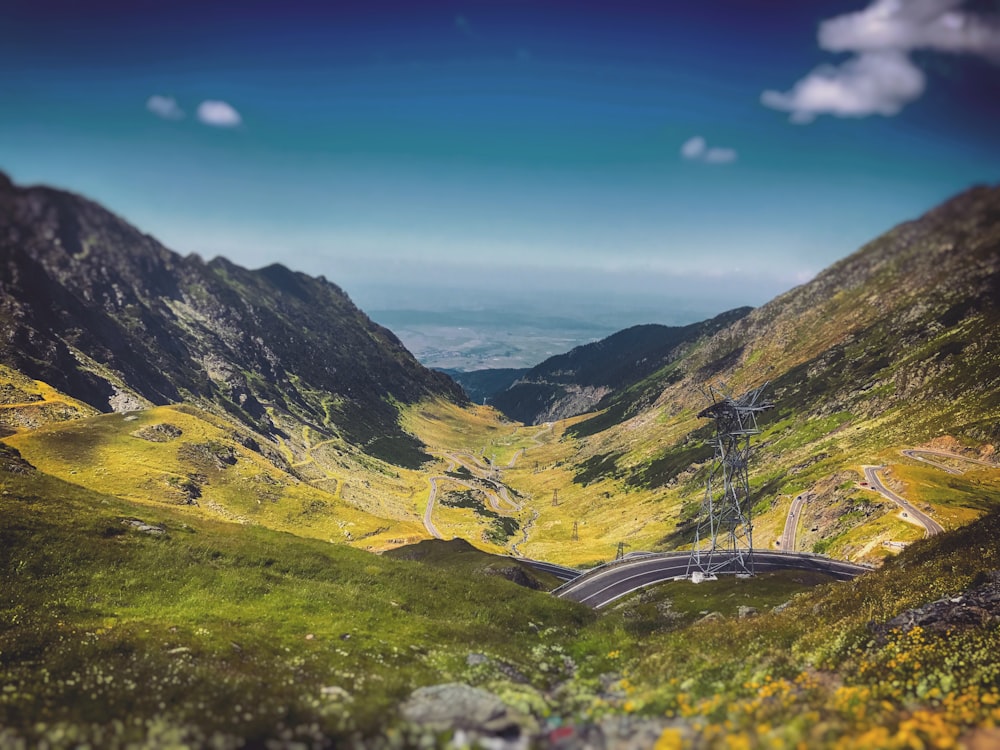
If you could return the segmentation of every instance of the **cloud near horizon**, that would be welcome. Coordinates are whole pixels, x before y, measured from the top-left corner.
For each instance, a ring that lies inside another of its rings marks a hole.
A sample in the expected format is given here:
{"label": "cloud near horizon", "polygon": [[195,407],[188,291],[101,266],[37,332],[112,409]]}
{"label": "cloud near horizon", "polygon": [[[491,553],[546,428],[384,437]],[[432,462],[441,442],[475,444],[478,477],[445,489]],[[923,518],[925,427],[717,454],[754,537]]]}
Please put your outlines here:
{"label": "cloud near horizon", "polygon": [[819,114],[829,114],[840,117],[864,117],[874,114],[889,116],[897,114],[905,105],[921,96],[925,88],[925,75],[905,54],[895,51],[861,53],[838,66],[823,65],[795,84],[790,92],[785,93],[769,90],[762,93],[761,100],[765,106],[790,113],[791,122],[801,124],[812,122]]}
{"label": "cloud near horizon", "polygon": [[738,158],[735,149],[723,147],[709,147],[705,138],[701,136],[692,136],[681,146],[680,153],[686,160],[703,162],[710,164],[728,164],[733,162]]}
{"label": "cloud near horizon", "polygon": [[822,113],[840,117],[893,116],[922,95],[927,84],[924,73],[909,56],[913,50],[929,50],[953,54],[975,55],[1000,64],[1000,15],[984,15],[961,10],[964,0],[875,0],[865,9],[823,21],[819,26],[818,41],[823,51],[855,54],[840,65],[822,65],[797,82],[789,92],[765,90],[760,99],[765,106],[789,113],[792,123],[809,123]]}
{"label": "cloud near horizon", "polygon": [[146,102],[146,109],[162,119],[173,120],[178,120],[184,118],[185,114],[173,97],[158,95],[151,95]]}
{"label": "cloud near horizon", "polygon": [[238,111],[225,101],[215,100],[205,100],[198,105],[197,115],[200,122],[213,127],[230,128],[239,126],[242,122],[242,118]]}

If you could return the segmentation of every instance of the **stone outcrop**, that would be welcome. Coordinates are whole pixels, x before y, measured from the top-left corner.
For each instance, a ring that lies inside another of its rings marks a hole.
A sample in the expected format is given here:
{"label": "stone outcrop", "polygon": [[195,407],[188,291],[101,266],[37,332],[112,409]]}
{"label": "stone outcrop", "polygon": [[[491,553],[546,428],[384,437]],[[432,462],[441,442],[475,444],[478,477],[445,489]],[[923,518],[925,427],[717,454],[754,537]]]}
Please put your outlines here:
{"label": "stone outcrop", "polygon": [[887,634],[895,630],[905,632],[917,626],[928,632],[941,634],[958,629],[985,627],[1000,620],[1000,569],[988,572],[980,573],[967,591],[957,596],[943,598],[917,608],[908,610],[885,623],[872,625],[872,629],[881,641],[885,640]]}

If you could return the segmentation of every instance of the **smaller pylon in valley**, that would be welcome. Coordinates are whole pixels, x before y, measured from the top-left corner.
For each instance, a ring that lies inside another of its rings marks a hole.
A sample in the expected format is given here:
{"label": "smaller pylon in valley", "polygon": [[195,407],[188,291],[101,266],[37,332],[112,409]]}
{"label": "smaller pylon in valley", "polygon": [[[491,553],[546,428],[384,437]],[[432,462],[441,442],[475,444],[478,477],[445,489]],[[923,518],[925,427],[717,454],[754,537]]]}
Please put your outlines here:
{"label": "smaller pylon in valley", "polygon": [[552,506],[558,506],[559,502],[558,495],[558,489],[554,489],[556,490],[553,490],[552,502]]}
{"label": "smaller pylon in valley", "polygon": [[748,464],[751,453],[750,438],[760,432],[757,422],[757,414],[775,405],[761,398],[766,384],[734,398],[724,387],[708,387],[712,404],[699,413],[698,417],[715,419],[715,436],[707,442],[716,449],[706,484],[706,491],[696,529],[694,543],[688,564],[687,575],[696,581],[720,574],[754,575],[752,499],[748,476]]}
{"label": "smaller pylon in valley", "polygon": [[578,532],[579,525],[579,521],[574,521],[572,535],[572,541],[579,541],[579,530]]}

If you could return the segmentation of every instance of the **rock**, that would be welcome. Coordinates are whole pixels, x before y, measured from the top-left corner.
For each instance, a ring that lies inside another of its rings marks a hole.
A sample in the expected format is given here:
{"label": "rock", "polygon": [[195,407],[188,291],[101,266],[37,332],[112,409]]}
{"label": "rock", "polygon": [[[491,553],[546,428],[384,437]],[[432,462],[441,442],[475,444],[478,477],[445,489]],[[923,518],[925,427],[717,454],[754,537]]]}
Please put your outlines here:
{"label": "rock", "polygon": [[655,747],[666,731],[673,733],[677,746],[689,747],[697,738],[692,728],[677,720],[632,716],[625,714],[608,716],[596,724],[562,725],[551,728],[544,734],[536,738],[536,745],[554,750],[646,750]]}
{"label": "rock", "polygon": [[622,701],[628,696],[622,685],[623,678],[621,674],[616,672],[601,673],[598,678],[600,685],[599,697],[607,701]]}
{"label": "rock", "polygon": [[749,618],[758,614],[757,608],[749,606],[742,606],[742,605],[738,607],[737,614],[738,618],[741,619]]}
{"label": "rock", "polygon": [[475,666],[487,663],[489,662],[489,658],[483,654],[475,653],[470,653],[466,658],[466,664],[469,666]]}
{"label": "rock", "polygon": [[524,726],[531,724],[530,718],[517,716],[495,695],[487,691],[460,683],[450,683],[417,689],[399,709],[403,720],[434,732],[454,731],[453,744],[460,747],[477,745],[498,750],[512,750],[528,747],[528,739]]}
{"label": "rock", "polygon": [[717,612],[711,612],[698,619],[695,624],[698,624],[715,621],[724,619],[724,617],[721,613]]}
{"label": "rock", "polygon": [[22,458],[19,452],[15,448],[0,443],[0,470],[16,474],[29,474],[34,473],[35,469],[29,462]]}
{"label": "rock", "polygon": [[112,384],[113,395],[108,398],[108,404],[112,411],[122,413],[136,411],[143,409],[151,405],[151,403],[132,392],[121,388],[116,385]]}
{"label": "rock", "polygon": [[221,442],[212,440],[202,443],[185,443],[178,447],[177,457],[184,461],[192,463],[202,470],[218,469],[223,470],[237,463],[238,459],[236,452],[233,447]]}
{"label": "rock", "polygon": [[132,436],[138,438],[153,442],[164,443],[176,438],[183,434],[182,430],[177,426],[167,423],[160,423],[145,426],[131,433]]}
{"label": "rock", "polygon": [[510,664],[503,662],[497,662],[497,670],[513,682],[519,684],[527,684],[530,682],[526,676]]}
{"label": "rock", "polygon": [[130,527],[140,532],[155,536],[161,536],[166,535],[166,530],[165,526],[161,525],[148,524],[140,519],[132,518],[121,519],[123,525]]}
{"label": "rock", "polygon": [[666,719],[641,717],[624,714],[607,717],[600,722],[599,728],[604,740],[603,747],[609,750],[644,750],[654,747],[666,728],[671,727],[678,731],[679,738],[685,741],[684,747],[694,739],[694,733],[690,728]]}
{"label": "rock", "polygon": [[884,644],[889,633],[894,630],[906,632],[918,626],[929,632],[942,634],[949,630],[973,627],[983,627],[1000,620],[1000,570],[978,573],[967,591],[959,596],[943,598],[917,608],[910,609],[882,624],[873,623],[868,627],[876,634],[878,643]]}

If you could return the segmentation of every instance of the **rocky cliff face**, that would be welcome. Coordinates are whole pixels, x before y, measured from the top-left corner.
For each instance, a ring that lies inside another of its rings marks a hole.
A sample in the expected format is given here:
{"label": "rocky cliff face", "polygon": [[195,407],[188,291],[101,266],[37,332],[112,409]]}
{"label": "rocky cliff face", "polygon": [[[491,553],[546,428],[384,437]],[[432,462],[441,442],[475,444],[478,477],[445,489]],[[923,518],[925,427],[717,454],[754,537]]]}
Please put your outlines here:
{"label": "rocky cliff face", "polygon": [[337,433],[380,458],[411,465],[423,459],[419,443],[399,428],[395,403],[409,403],[430,395],[465,400],[460,390],[449,378],[420,366],[392,333],[369,320],[336,285],[276,265],[250,271],[220,258],[207,262],[194,255],[181,257],[96,204],[70,193],[44,188],[18,188],[2,176],[0,194],[0,362],[51,385],[103,411],[125,411],[151,404],[190,401],[227,413],[266,435],[280,429],[281,416],[310,425],[322,432]]}

